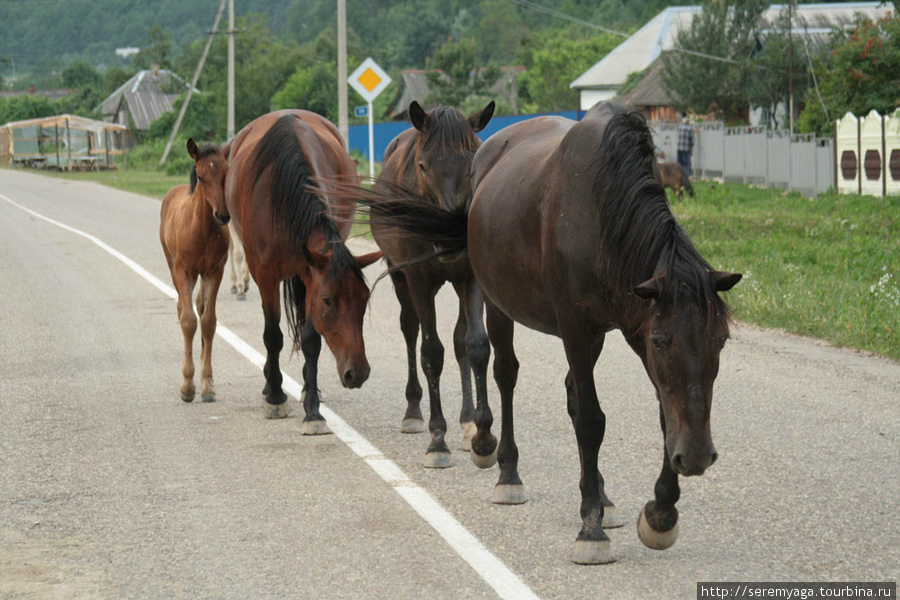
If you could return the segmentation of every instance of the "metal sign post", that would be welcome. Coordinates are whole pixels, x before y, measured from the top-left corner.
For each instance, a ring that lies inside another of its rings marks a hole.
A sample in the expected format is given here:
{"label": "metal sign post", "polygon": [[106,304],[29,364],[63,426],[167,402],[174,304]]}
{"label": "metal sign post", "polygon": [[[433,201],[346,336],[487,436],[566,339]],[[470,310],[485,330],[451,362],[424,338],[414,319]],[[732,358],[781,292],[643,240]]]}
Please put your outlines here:
{"label": "metal sign post", "polygon": [[370,178],[374,178],[374,127],[372,102],[392,81],[388,74],[371,58],[366,58],[348,78],[348,82],[367,102],[369,147],[369,170]]}

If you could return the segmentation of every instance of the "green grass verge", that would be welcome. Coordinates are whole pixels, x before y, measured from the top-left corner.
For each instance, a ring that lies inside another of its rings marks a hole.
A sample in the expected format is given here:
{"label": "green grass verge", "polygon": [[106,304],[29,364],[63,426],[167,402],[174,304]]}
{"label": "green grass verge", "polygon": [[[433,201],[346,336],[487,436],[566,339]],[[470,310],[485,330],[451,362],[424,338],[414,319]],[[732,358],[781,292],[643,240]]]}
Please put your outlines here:
{"label": "green grass verge", "polygon": [[828,340],[836,345],[857,348],[900,360],[900,197],[880,198],[829,193],[811,200],[798,194],[731,184],[696,183],[697,200],[673,200],[673,211],[700,251],[715,268],[742,272],[745,278],[726,296],[738,320]]}
{"label": "green grass verge", "polygon": [[[900,360],[900,197],[879,198],[828,193],[812,200],[799,194],[753,188],[743,185],[696,182],[697,200],[672,200],[673,211],[704,257],[716,268],[744,273],[744,279],[726,296],[738,320],[826,340],[836,345],[856,348]],[[187,182],[187,175],[171,176],[160,171],[127,170],[54,175],[77,180],[89,180],[120,189],[161,199],[172,185]],[[355,225],[353,235],[367,235],[367,225]]]}

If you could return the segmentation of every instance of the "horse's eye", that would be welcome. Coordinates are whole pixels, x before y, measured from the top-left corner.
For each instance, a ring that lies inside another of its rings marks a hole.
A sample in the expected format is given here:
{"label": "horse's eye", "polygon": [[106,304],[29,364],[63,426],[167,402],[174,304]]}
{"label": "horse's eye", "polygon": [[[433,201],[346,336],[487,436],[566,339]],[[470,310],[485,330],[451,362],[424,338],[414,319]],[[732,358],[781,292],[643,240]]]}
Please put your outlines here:
{"label": "horse's eye", "polygon": [[670,343],[668,337],[656,335],[658,336],[650,336],[650,342],[653,346],[658,352],[662,352],[666,350]]}
{"label": "horse's eye", "polygon": [[330,308],[333,306],[333,302],[331,298],[327,297],[322,299],[323,303],[325,306]]}
{"label": "horse's eye", "polygon": [[428,165],[424,162],[420,162],[418,163],[418,167],[423,173],[428,171]]}
{"label": "horse's eye", "polygon": [[202,183],[204,182],[203,178],[198,175],[197,174],[197,178],[198,182]]}

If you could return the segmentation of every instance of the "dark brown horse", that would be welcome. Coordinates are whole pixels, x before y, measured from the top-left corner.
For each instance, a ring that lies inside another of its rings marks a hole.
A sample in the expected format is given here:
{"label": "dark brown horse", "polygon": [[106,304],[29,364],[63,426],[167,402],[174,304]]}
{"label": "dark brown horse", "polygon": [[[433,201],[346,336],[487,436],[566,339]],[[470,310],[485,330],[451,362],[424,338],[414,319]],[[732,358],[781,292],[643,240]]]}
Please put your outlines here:
{"label": "dark brown horse", "polygon": [[190,184],[175,185],[166,195],[161,204],[160,239],[174,285],[178,295],[177,311],[184,340],[184,356],[182,365],[183,381],[181,388],[181,399],[187,403],[194,400],[196,388],[193,380],[195,372],[192,349],[198,322],[192,303],[192,293],[199,277],[201,285],[196,298],[197,313],[200,317],[201,337],[201,397],[203,402],[215,402],[211,356],[216,326],[215,304],[227,257],[229,242],[227,210],[225,204],[224,188],[228,165],[222,152],[216,146],[208,145],[199,148],[191,138],[187,143],[187,151],[194,161],[190,176]]}
{"label": "dark brown horse", "polygon": [[264,339],[267,355],[264,371],[266,379],[266,416],[277,419],[289,414],[278,359],[284,342],[280,324],[279,282],[284,282],[285,307],[295,349],[301,349],[304,356],[304,407],[306,412],[301,434],[329,433],[320,412],[317,382],[317,363],[323,335],[336,359],[338,374],[343,387],[359,388],[370,374],[362,334],[362,323],[370,292],[360,270],[382,257],[379,251],[356,259],[344,244],[355,205],[349,201],[330,202],[328,195],[311,193],[317,179],[356,177],[355,167],[335,126],[315,113],[301,110],[284,110],[261,116],[242,129],[228,147],[231,164],[226,184],[227,204],[236,232],[243,242],[246,262],[260,293],[265,320]]}
{"label": "dark brown horse", "polygon": [[[417,210],[401,198],[372,210],[401,227],[426,235],[446,251],[466,251],[485,298],[488,335],[495,352],[494,373],[502,400],[502,432],[499,451],[500,477],[492,498],[498,503],[523,503],[524,495],[517,471],[518,453],[513,435],[513,394],[519,366],[513,348],[513,321],[562,338],[569,366],[566,382],[568,409],[574,427],[581,461],[582,527],[575,544],[574,562],[594,564],[614,561],[609,539],[602,529],[607,501],[598,467],[598,453],[604,436],[606,417],[600,408],[592,372],[608,331],[618,328],[641,360],[657,392],[664,443],[664,458],[653,500],[643,508],[637,530],[644,545],[661,550],[674,544],[677,534],[678,476],[701,475],[717,458],[710,431],[712,392],[719,365],[719,354],[729,334],[729,309],[718,295],[737,284],[741,275],[715,271],[701,257],[672,214],[658,177],[651,133],[640,114],[603,102],[591,109],[580,123],[557,117],[536,118],[507,127],[491,137],[479,148],[473,163],[474,198],[468,211]],[[477,414],[473,451],[478,453],[480,436],[489,435],[490,414]]]}
{"label": "dark brown horse", "polygon": [[691,198],[695,198],[695,193],[687,173],[681,164],[668,162],[670,163],[659,163],[659,170],[661,182],[663,186],[671,189],[679,198],[683,197],[684,191],[687,191]]}
{"label": "dark brown horse", "polygon": [[[459,420],[463,431],[463,450],[469,450],[475,430],[469,352],[490,352],[483,322],[483,302],[467,259],[411,263],[416,259],[433,253],[433,246],[427,239],[407,233],[376,218],[371,223],[372,232],[389,265],[395,292],[401,306],[400,323],[407,347],[408,379],[406,390],[407,407],[401,430],[407,434],[425,431],[420,405],[422,389],[418,379],[416,360],[416,345],[420,327],[422,331],[421,361],[428,385],[430,408],[429,426],[431,441],[426,452],[425,466],[435,468],[450,467],[450,451],[444,439],[447,426],[441,408],[440,381],[444,359],[444,348],[438,336],[434,298],[440,288],[449,281],[459,298],[459,314],[453,337],[454,351],[461,372],[462,404]],[[402,190],[408,197],[430,205],[452,210],[465,206],[472,194],[470,174],[471,163],[480,141],[475,134],[486,126],[493,114],[494,102],[468,118],[455,108],[440,106],[427,112],[414,100],[408,110],[413,127],[397,136],[386,148],[383,170],[371,193],[374,200],[393,197],[395,191]],[[475,383],[481,401],[486,401],[486,383],[483,372]]]}

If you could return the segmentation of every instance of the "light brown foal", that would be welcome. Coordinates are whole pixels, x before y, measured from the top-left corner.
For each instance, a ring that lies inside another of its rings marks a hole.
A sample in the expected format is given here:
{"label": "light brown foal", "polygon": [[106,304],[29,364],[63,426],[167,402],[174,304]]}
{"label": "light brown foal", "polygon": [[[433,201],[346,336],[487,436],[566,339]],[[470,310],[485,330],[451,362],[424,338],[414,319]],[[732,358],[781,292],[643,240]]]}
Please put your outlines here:
{"label": "light brown foal", "polygon": [[[228,165],[224,156],[217,146],[205,145],[200,149],[191,138],[187,144],[188,151],[194,162],[191,172],[191,183],[174,186],[164,197],[161,208],[160,239],[178,297],[177,310],[184,339],[183,382],[181,389],[181,400],[191,402],[195,397],[193,349],[193,340],[199,319],[201,330],[201,396],[203,402],[214,402],[216,398],[214,389],[211,359],[212,345],[216,327],[215,303],[228,255],[229,242],[228,213],[225,207],[224,188]],[[196,315],[192,304],[192,294],[199,276],[201,284],[196,299]]]}

